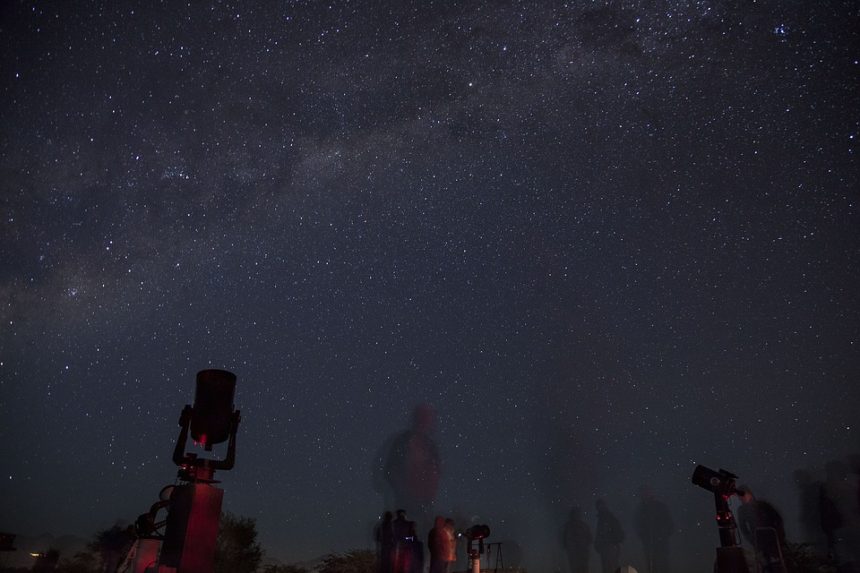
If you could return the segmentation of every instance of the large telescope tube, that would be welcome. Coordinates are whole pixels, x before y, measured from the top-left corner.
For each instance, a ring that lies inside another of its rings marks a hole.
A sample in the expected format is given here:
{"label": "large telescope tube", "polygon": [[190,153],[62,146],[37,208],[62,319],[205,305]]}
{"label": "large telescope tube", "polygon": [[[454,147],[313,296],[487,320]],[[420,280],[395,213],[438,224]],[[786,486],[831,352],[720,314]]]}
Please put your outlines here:
{"label": "large telescope tube", "polygon": [[227,441],[230,435],[231,419],[234,410],[233,403],[236,381],[236,376],[228,371],[216,369],[210,369],[197,372],[195,396],[191,424],[191,436],[194,441],[204,446],[207,450],[211,450],[213,445]]}

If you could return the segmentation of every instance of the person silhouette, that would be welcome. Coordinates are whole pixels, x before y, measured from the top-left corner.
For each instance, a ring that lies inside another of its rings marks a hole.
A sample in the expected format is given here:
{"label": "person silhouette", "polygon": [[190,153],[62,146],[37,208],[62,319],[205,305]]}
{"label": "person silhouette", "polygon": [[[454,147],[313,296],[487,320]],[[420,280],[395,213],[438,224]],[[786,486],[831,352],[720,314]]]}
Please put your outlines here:
{"label": "person silhouette", "polygon": [[380,573],[392,573],[393,569],[393,565],[395,542],[393,523],[393,515],[391,511],[385,511],[382,516],[380,521],[375,530],[375,537],[377,549],[377,571]]}
{"label": "person silhouette", "polygon": [[398,434],[391,443],[384,465],[384,475],[394,495],[394,501],[397,507],[403,508],[424,528],[429,526],[429,516],[437,493],[441,472],[441,463],[436,445],[431,436],[435,426],[436,413],[430,405],[423,404],[415,407],[411,428]]}
{"label": "person silhouette", "polygon": [[740,493],[741,505],[737,511],[738,528],[746,541],[756,549],[758,561],[764,573],[780,573],[785,571],[782,555],[783,549],[786,545],[786,539],[784,525],[782,517],[776,508],[767,501],[756,499],[751,490],[747,486],[742,486],[737,489]]}
{"label": "person silhouette", "polygon": [[562,537],[562,544],[567,555],[570,569],[570,573],[588,573],[589,568],[590,554],[593,538],[591,530],[587,523],[582,519],[582,509],[575,505],[570,511],[568,519],[564,527]]}
{"label": "person silhouette", "polygon": [[824,486],[823,482],[816,480],[812,472],[804,469],[798,469],[793,472],[794,481],[798,489],[799,522],[801,526],[803,541],[810,544],[817,552],[827,552],[827,542],[821,524],[821,512],[820,503],[821,491]]}
{"label": "person silhouette", "polygon": [[595,505],[598,514],[594,542],[595,549],[601,558],[602,573],[614,573],[619,566],[621,545],[625,538],[625,534],[618,519],[608,508],[604,499],[598,499]]}
{"label": "person silhouette", "polygon": [[441,516],[437,516],[434,522],[434,526],[429,533],[427,546],[430,560],[429,573],[448,573],[450,564],[449,558],[450,552],[450,545],[453,541],[453,537],[449,533],[445,518]]}
{"label": "person silhouette", "polygon": [[392,569],[393,573],[419,573],[423,568],[423,544],[418,540],[416,522],[407,519],[405,510],[399,509],[396,513],[396,517],[392,523],[392,530],[394,539],[393,564]]}
{"label": "person silhouette", "polygon": [[645,565],[644,572],[649,573],[670,573],[669,544],[670,537],[674,532],[674,525],[668,506],[656,498],[652,490],[644,485],[640,491],[641,499],[634,515],[634,520],[636,531],[642,543],[645,559]]}
{"label": "person silhouette", "polygon": [[858,486],[853,480],[852,472],[848,462],[843,460],[833,460],[825,465],[826,478],[820,501],[822,527],[827,537],[829,554],[851,571],[860,570],[860,515],[857,504],[860,493]]}
{"label": "person silhouette", "polygon": [[455,523],[453,519],[447,518],[445,521],[445,525],[444,530],[447,542],[447,546],[448,552],[445,558],[446,562],[446,573],[448,573],[452,570],[457,559],[457,537],[455,529]]}

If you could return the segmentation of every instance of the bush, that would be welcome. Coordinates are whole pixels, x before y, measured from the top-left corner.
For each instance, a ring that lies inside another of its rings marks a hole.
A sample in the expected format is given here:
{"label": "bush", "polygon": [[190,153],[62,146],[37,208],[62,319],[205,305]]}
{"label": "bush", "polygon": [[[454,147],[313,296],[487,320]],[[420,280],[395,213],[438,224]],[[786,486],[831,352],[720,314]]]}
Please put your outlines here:
{"label": "bush", "polygon": [[836,573],[837,567],[835,563],[829,558],[815,551],[813,547],[808,544],[801,544],[788,542],[783,549],[783,557],[788,571],[792,573]]}
{"label": "bush", "polygon": [[262,560],[262,550],[257,541],[256,523],[254,519],[236,516],[226,511],[221,518],[215,557],[215,573],[255,573]]}
{"label": "bush", "polygon": [[318,573],[375,573],[376,568],[375,563],[375,555],[373,551],[367,550],[351,550],[342,554],[331,554],[325,557],[322,564],[318,569]]}
{"label": "bush", "polygon": [[294,565],[270,565],[264,568],[263,573],[310,573],[307,569]]}

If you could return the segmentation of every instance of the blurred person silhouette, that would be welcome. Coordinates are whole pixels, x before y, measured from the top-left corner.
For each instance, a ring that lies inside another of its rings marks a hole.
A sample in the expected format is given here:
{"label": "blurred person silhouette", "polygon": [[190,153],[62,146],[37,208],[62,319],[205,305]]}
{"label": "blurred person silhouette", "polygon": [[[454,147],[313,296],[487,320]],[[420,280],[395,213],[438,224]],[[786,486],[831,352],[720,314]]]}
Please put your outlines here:
{"label": "blurred person silhouette", "polygon": [[851,485],[854,494],[849,496],[850,507],[846,511],[847,515],[847,524],[846,539],[850,553],[850,558],[855,572],[860,572],[860,454],[855,454],[848,457],[847,463],[850,471],[853,482]]}
{"label": "blurred person silhouette", "polygon": [[568,519],[564,526],[562,537],[562,544],[567,556],[570,569],[570,573],[588,573],[589,569],[590,554],[593,538],[591,530],[587,523],[583,520],[581,507],[575,506],[570,510]]}
{"label": "blurred person silhouette", "polygon": [[849,480],[849,470],[847,464],[838,460],[834,460],[827,463],[825,467],[825,483],[821,491],[819,505],[821,520],[821,527],[826,538],[828,555],[840,561],[845,559],[850,548],[845,548],[845,539],[846,527],[849,523],[849,513],[854,501],[854,496]]}
{"label": "blurred person silhouette", "polygon": [[820,505],[821,494],[824,483],[816,479],[811,471],[804,469],[798,469],[793,472],[793,478],[798,490],[799,521],[802,533],[802,540],[807,543],[817,552],[825,552],[827,548],[827,541],[822,528]]}
{"label": "blurred person silhouette", "polygon": [[854,476],[854,483],[855,495],[853,511],[855,515],[860,516],[860,454],[854,454],[848,457],[848,464],[851,472]]}
{"label": "blurred person silhouette", "polygon": [[786,572],[782,552],[786,545],[786,539],[783,518],[777,509],[770,503],[764,500],[757,500],[748,486],[739,486],[741,504],[736,512],[738,528],[746,541],[757,550],[757,558],[763,573],[782,573]]}
{"label": "blurred person silhouette", "polygon": [[453,541],[453,537],[448,534],[445,517],[437,516],[434,522],[434,527],[429,531],[427,547],[429,555],[429,573],[448,573],[450,564],[449,558],[450,552],[450,545]]}
{"label": "blurred person silhouette", "polygon": [[423,568],[423,544],[418,540],[415,522],[407,519],[405,510],[401,509],[396,511],[396,517],[392,523],[392,528],[394,539],[393,573],[420,573]]}
{"label": "blurred person silhouette", "polygon": [[414,409],[411,427],[395,436],[390,445],[383,467],[385,479],[392,491],[396,506],[404,509],[424,528],[430,525],[429,519],[438,489],[441,471],[441,464],[437,448],[431,436],[435,427],[436,419],[435,410],[429,404],[421,404]]}
{"label": "blurred person silhouette", "polygon": [[822,526],[828,539],[828,547],[830,556],[840,563],[840,571],[860,572],[860,480],[860,456],[850,456],[847,461],[835,460],[827,463],[825,469],[826,475],[821,507],[822,515]]}
{"label": "blurred person silhouette", "polygon": [[424,569],[424,563],[425,559],[424,552],[424,544],[418,536],[416,523],[411,521],[409,549],[410,553],[409,564],[407,569],[408,573],[422,573]]}
{"label": "blurred person silhouette", "polygon": [[379,523],[377,524],[374,537],[376,542],[377,552],[377,569],[379,573],[392,573],[394,556],[395,540],[393,525],[393,515],[391,511],[385,511],[382,515]]}
{"label": "blurred person silhouette", "polygon": [[597,512],[597,521],[594,539],[594,546],[601,559],[601,569],[603,573],[614,573],[619,567],[621,545],[625,538],[625,534],[618,519],[608,508],[604,499],[598,499],[595,505]]}
{"label": "blurred person silhouette", "polygon": [[652,490],[648,486],[643,486],[640,491],[641,501],[635,512],[634,517],[635,528],[643,546],[646,573],[670,573],[669,542],[671,536],[675,530],[671,514],[667,505],[656,498]]}
{"label": "blurred person silhouette", "polygon": [[455,523],[453,519],[447,518],[444,525],[444,532],[446,537],[448,553],[445,558],[446,562],[446,571],[449,573],[451,572],[457,560],[457,537],[455,529]]}

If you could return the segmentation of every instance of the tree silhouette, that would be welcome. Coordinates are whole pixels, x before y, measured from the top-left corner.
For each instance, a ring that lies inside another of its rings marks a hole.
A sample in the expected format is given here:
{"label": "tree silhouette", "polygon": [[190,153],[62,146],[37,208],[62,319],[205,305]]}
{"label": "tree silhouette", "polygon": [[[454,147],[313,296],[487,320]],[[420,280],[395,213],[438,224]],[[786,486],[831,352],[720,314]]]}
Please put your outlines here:
{"label": "tree silhouette", "polygon": [[217,542],[215,558],[215,573],[255,573],[262,560],[263,552],[257,540],[256,521],[251,518],[236,516],[226,511],[221,518]]}
{"label": "tree silhouette", "polygon": [[[88,544],[87,549],[101,558],[99,571],[114,571],[122,562],[135,540],[133,528],[127,526],[123,527],[118,523],[109,528],[96,533],[92,542]],[[78,559],[79,566],[83,566],[84,562]]]}

